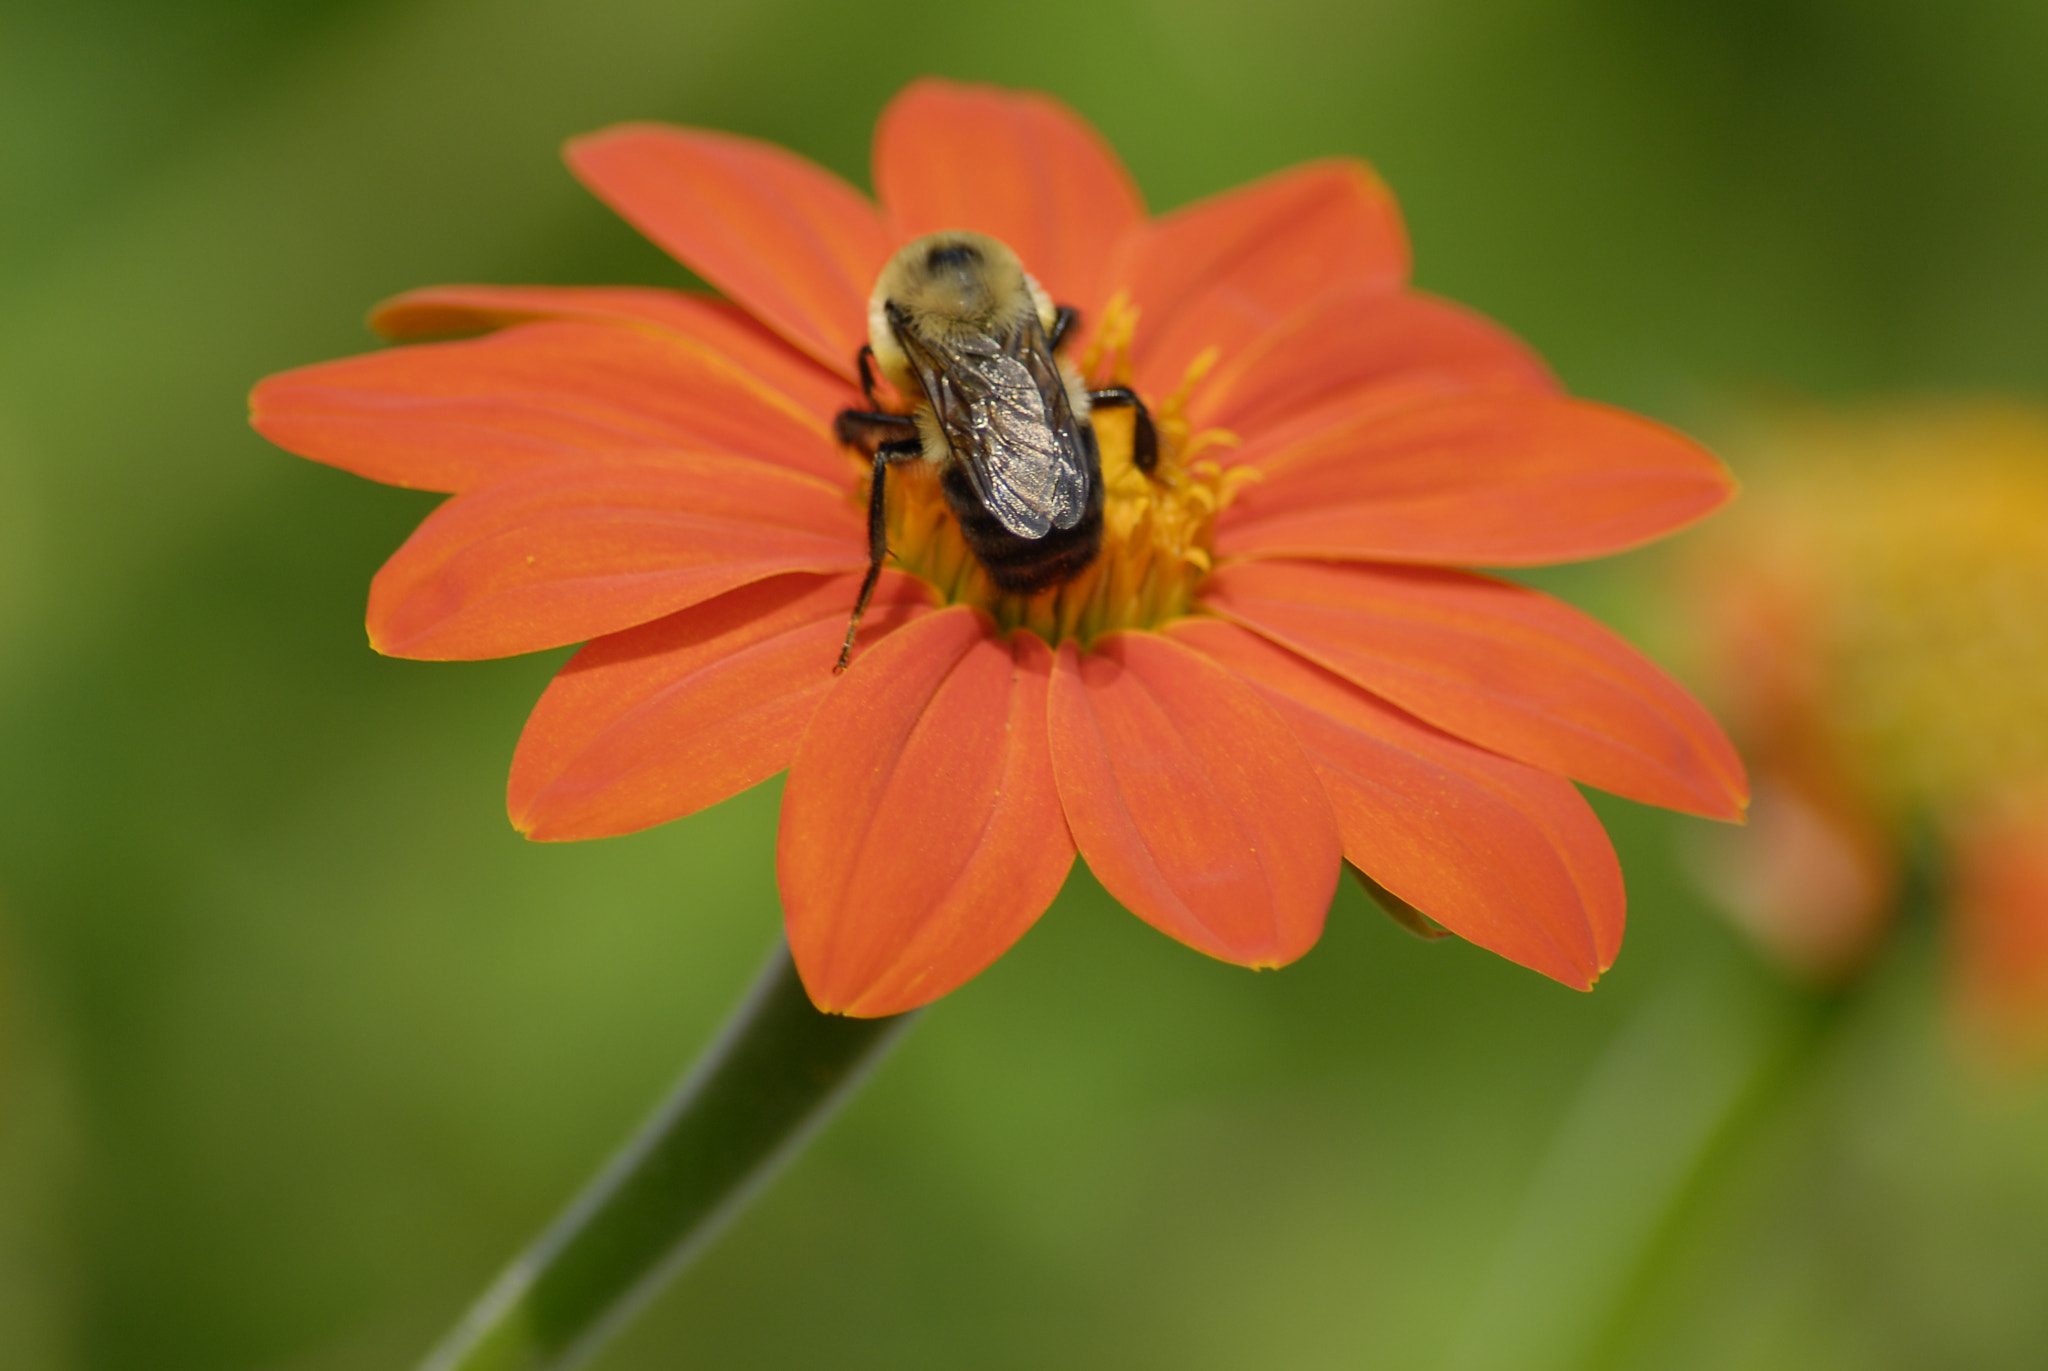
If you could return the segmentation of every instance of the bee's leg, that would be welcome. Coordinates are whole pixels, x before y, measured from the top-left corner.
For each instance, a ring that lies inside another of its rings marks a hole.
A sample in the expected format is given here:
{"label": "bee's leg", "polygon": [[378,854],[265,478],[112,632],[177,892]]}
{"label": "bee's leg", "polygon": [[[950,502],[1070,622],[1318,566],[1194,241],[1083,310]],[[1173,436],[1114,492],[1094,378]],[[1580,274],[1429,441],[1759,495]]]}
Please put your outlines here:
{"label": "bee's leg", "polygon": [[835,418],[834,429],[838,441],[872,455],[882,447],[897,443],[917,443],[918,427],[913,417],[879,411],[861,411],[849,409],[841,411]]}
{"label": "bee's leg", "polygon": [[874,352],[871,344],[864,343],[857,353],[856,358],[859,377],[863,392],[871,409],[879,411],[880,406],[875,391],[875,383],[872,369],[874,358]]}
{"label": "bee's leg", "polygon": [[1148,408],[1136,392],[1128,387],[1118,386],[1091,391],[1090,396],[1093,406],[1114,408],[1127,407],[1135,410],[1132,462],[1141,472],[1150,475],[1156,467],[1158,456],[1158,440],[1157,431]]}
{"label": "bee's leg", "polygon": [[[918,459],[922,454],[922,440],[914,436],[882,443],[874,449],[868,517],[869,564],[859,591],[839,658],[834,668],[835,675],[845,671],[849,663],[859,623],[873,593],[888,554],[886,518],[886,470],[892,464]],[[848,411],[839,416],[841,423],[855,412]],[[880,416],[893,419],[900,416]]]}
{"label": "bee's leg", "polygon": [[1061,305],[1056,307],[1055,317],[1048,335],[1048,342],[1052,350],[1057,351],[1065,340],[1078,325],[1080,317],[1078,310],[1071,306]]}

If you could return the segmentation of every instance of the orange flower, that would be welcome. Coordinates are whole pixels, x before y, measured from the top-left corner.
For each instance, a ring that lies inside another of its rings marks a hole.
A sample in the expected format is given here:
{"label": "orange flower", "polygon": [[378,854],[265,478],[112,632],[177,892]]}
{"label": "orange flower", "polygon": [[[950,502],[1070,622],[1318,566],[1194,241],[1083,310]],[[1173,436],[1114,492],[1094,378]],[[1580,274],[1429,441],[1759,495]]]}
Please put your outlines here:
{"label": "orange flower", "polygon": [[[1455,568],[1544,564],[1630,548],[1704,516],[1731,493],[1723,468],[1690,441],[1637,417],[1561,396],[1539,360],[1485,319],[1406,288],[1407,245],[1393,200],[1367,167],[1346,160],[1309,164],[1154,220],[1098,135],[1049,98],[922,80],[884,112],[873,156],[879,204],[790,152],[724,133],[630,124],[572,142],[567,160],[587,186],[728,298],[639,289],[444,287],[399,297],[373,321],[390,338],[494,331],[302,369],[257,387],[253,422],[282,447],[377,480],[454,492],[376,576],[367,621],[380,652],[430,659],[498,657],[588,640],[541,698],[515,754],[508,792],[513,822],[539,840],[622,834],[696,811],[787,768],[778,865],[792,953],[819,1007],[862,1016],[901,1012],[952,990],[1005,951],[1050,903],[1079,851],[1111,894],[1159,930],[1225,961],[1266,968],[1299,958],[1317,939],[1343,858],[1452,931],[1570,985],[1587,988],[1615,955],[1624,925],[1621,875],[1606,836],[1567,776],[1654,804],[1733,819],[1746,797],[1740,763],[1710,717],[1663,674],[1591,619],[1531,589]],[[892,555],[846,674],[831,671],[865,562],[866,463],[833,441],[833,416],[851,405],[870,289],[896,246],[942,228],[998,237],[1084,326],[1067,354],[1098,384],[1129,384],[1150,404],[1163,450],[1149,477],[1132,466],[1129,413],[1097,412],[1106,502],[1104,549],[1079,579],[1027,598],[998,594],[962,542],[931,473],[898,466],[888,509]]]}
{"label": "orange flower", "polygon": [[2014,1057],[2048,1055],[2048,417],[2022,408],[1984,404],[1896,406],[1848,418],[1813,417],[1780,424],[1766,444],[1746,509],[1700,544],[1690,587],[1709,670],[1759,771],[1755,822],[1713,856],[1710,873],[1731,916],[1780,961],[1812,980],[1840,984],[1867,966],[1897,915],[1908,850],[1930,835],[1941,862],[1958,1013],[1985,1045]]}

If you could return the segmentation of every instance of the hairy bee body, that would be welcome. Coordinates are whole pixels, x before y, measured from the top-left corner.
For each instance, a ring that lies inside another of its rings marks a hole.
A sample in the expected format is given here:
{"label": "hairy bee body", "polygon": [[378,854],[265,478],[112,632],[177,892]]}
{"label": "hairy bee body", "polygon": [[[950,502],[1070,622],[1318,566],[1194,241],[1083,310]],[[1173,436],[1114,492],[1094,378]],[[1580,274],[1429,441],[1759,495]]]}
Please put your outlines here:
{"label": "hairy bee body", "polygon": [[[1103,538],[1103,482],[1090,406],[1123,405],[1137,410],[1132,462],[1150,473],[1158,440],[1142,401],[1126,387],[1092,391],[1056,354],[1076,315],[1056,306],[1007,245],[983,235],[953,230],[925,236],[901,248],[881,272],[869,304],[869,342],[858,360],[870,410],[843,410],[834,425],[841,440],[869,452],[874,463],[869,503],[870,563],[838,663],[848,664],[860,618],[887,557],[886,472],[892,464],[922,460],[938,471],[944,496],[967,545],[1000,591],[1027,595],[1074,580],[1097,558]],[[877,408],[869,357],[902,396],[915,403],[911,414]]]}
{"label": "hairy bee body", "polygon": [[1095,558],[1101,538],[1101,477],[1087,391],[1056,358],[1052,337],[1058,311],[1006,245],[981,235],[955,232],[930,235],[901,249],[880,275],[869,308],[870,345],[878,366],[903,395],[923,399],[915,414],[923,459],[940,469],[943,492],[969,546],[1000,590],[1027,594],[1074,578]]}

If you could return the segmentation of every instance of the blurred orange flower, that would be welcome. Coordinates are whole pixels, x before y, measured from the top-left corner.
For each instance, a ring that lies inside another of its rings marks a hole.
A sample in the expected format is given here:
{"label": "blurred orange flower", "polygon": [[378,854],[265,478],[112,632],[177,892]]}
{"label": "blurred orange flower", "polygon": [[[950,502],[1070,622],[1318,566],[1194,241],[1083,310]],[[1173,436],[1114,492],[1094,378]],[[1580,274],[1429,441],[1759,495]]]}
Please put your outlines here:
{"label": "blurred orange flower", "polygon": [[1892,408],[1847,418],[1813,418],[1781,425],[1764,445],[1743,510],[1697,542],[1689,593],[1706,626],[1707,669],[1758,772],[1753,824],[1713,860],[1716,887],[1731,915],[1782,961],[1816,981],[1839,982],[1857,973],[1881,943],[1898,906],[1907,846],[1931,832],[1943,860],[1957,1010],[1972,1028],[2009,1052],[2048,1052],[2048,414],[1986,403]]}
{"label": "blurred orange flower", "polygon": [[[508,800],[515,824],[540,840],[621,834],[694,812],[787,768],[778,867],[793,957],[820,1008],[865,1016],[903,1011],[952,990],[1004,952],[1052,901],[1078,850],[1113,896],[1168,935],[1234,964],[1276,967],[1314,944],[1344,858],[1449,930],[1570,985],[1587,988],[1617,953],[1624,920],[1619,866],[1571,778],[1654,804],[1733,819],[1747,795],[1740,763],[1712,718],[1666,676],[1593,620],[1538,592],[1456,567],[1533,565],[1614,553],[1690,524],[1728,499],[1725,471],[1695,444],[1644,419],[1561,396],[1540,361],[1487,320],[1405,287],[1409,253],[1394,201],[1367,167],[1347,160],[1308,164],[1154,220],[1116,157],[1087,125],[1050,98],[922,80],[887,107],[873,150],[878,203],[791,152],[720,132],[629,124],[573,141],[566,156],[585,185],[727,297],[627,288],[443,287],[398,297],[373,320],[392,339],[486,332],[302,369],[265,380],[253,395],[255,426],[286,449],[384,482],[453,492],[374,579],[367,624],[380,652],[429,659],[497,657],[588,640],[540,699],[514,757]],[[1129,414],[1097,413],[1106,497],[1104,550],[1080,579],[1027,598],[999,595],[967,552],[928,472],[890,482],[890,568],[843,677],[831,671],[864,565],[867,465],[833,440],[833,415],[852,405],[870,288],[896,246],[949,227],[998,237],[1084,325],[1072,354],[1092,381],[1133,386],[1157,418],[1164,451],[1150,477],[1132,465]]]}

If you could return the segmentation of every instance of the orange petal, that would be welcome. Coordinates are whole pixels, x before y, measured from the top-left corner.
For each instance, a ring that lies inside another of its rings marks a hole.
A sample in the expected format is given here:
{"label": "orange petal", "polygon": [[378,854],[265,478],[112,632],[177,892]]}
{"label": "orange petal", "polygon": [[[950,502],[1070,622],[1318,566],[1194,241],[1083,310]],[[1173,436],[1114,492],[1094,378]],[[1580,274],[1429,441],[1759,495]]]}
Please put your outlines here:
{"label": "orange petal", "polygon": [[1994,1055],[2023,1066],[2048,1058],[2048,806],[2036,805],[1980,818],[1961,829],[1955,847],[1951,939],[1954,951],[1953,981],[1960,1017]]}
{"label": "orange petal", "polygon": [[1619,410],[1582,401],[1540,396],[1464,395],[1391,410],[1375,409],[1350,422],[1339,422],[1264,459],[1264,479],[1248,486],[1218,520],[1217,553],[1226,556],[1282,556],[1504,566],[1544,564],[1606,555],[1655,540],[1707,515],[1734,496],[1735,483],[1712,454],[1670,429]]}
{"label": "orange petal", "polygon": [[1399,897],[1459,936],[1578,989],[1588,989],[1619,951],[1626,911],[1620,869],[1604,830],[1576,788],[1559,776],[1504,758],[1426,726],[1302,658],[1237,626],[1214,618],[1193,618],[1172,625],[1168,635],[1197,649],[1251,682],[1290,725],[1322,778],[1342,831],[1345,856]]}
{"label": "orange petal", "polygon": [[1285,723],[1243,681],[1191,649],[1155,633],[1106,634],[1087,655],[1066,644],[1059,649],[1050,702],[1053,765],[1073,838],[1095,875],[1116,899],[1162,932],[1218,959],[1253,967],[1280,966],[1306,953],[1320,934],[1339,871],[1341,837],[1318,775]]}
{"label": "orange petal", "polygon": [[470,659],[511,655],[588,639],[641,624],[765,577],[788,572],[851,570],[866,563],[862,522],[844,488],[779,468],[729,457],[677,453],[659,462],[595,460],[531,471],[457,497],[438,508],[382,568],[372,583],[367,621],[373,647],[390,655],[432,659]]}
{"label": "orange petal", "polygon": [[1143,313],[1132,360],[1139,389],[1164,394],[1178,385],[1189,362],[1212,345],[1228,356],[1325,294],[1357,285],[1393,292],[1406,281],[1409,262],[1407,241],[1393,197],[1369,167],[1354,161],[1326,161],[1298,167],[1197,203],[1156,220],[1131,240],[1117,279]]}
{"label": "orange petal", "polygon": [[[564,666],[538,702],[518,743],[508,787],[508,808],[515,826],[537,840],[568,840],[620,835],[681,817],[745,790],[788,766],[811,716],[837,679],[832,672],[861,577],[852,573],[833,576],[776,576],[663,618],[589,643]],[[921,582],[886,571],[861,625],[860,654],[930,608],[929,592]]]}
{"label": "orange petal", "polygon": [[1045,741],[1049,650],[1028,632],[1002,642],[979,610],[957,605],[918,619],[877,645],[850,669],[814,715],[797,751],[784,794],[777,864],[791,951],[812,1000],[825,1011],[868,1017],[904,1012],[944,995],[978,973],[1024,934],[1057,893],[1072,863],[1074,847],[1061,814]]}
{"label": "orange petal", "polygon": [[267,438],[292,452],[389,484],[434,490],[458,491],[520,470],[603,454],[644,453],[674,448],[722,450],[844,481],[851,470],[825,418],[701,342],[643,329],[579,322],[525,324],[484,338],[388,350],[281,373],[260,383],[252,396],[252,423]]}
{"label": "orange petal", "polygon": [[1331,292],[1279,323],[1230,356],[1192,394],[1187,413],[1195,429],[1218,425],[1244,437],[1246,446],[1231,453],[1233,460],[1256,461],[1275,449],[1275,434],[1303,429],[1313,432],[1385,401],[1388,394],[1487,391],[1554,394],[1558,386],[1538,356],[1512,335],[1470,309],[1412,291],[1389,295],[1382,285],[1366,282]]}
{"label": "orange petal", "polygon": [[688,339],[731,363],[738,373],[789,399],[824,424],[854,400],[845,379],[824,368],[732,303],[706,296],[656,288],[453,285],[417,289],[384,302],[371,313],[370,325],[386,338],[402,341],[482,333],[534,320],[561,319],[645,326]]}
{"label": "orange petal", "polygon": [[1668,676],[1595,620],[1560,602],[1512,583],[1450,570],[1258,560],[1223,566],[1203,584],[1203,604],[1453,734],[1523,761],[1644,802],[1723,819],[1739,819],[1748,793],[1740,760],[1713,718]]}
{"label": "orange petal", "polygon": [[1107,296],[1107,276],[1115,250],[1147,218],[1139,193],[1117,156],[1091,127],[1067,106],[1045,95],[927,78],[914,82],[891,101],[877,125],[873,161],[877,192],[897,242],[951,228],[985,233],[1007,243],[1054,298],[1091,316]]}
{"label": "orange petal", "polygon": [[859,192],[816,164],[774,145],[719,132],[641,123],[621,125],[570,141],[564,155],[577,178],[630,223],[776,332],[835,372],[851,378],[855,353],[866,339],[866,299],[892,247],[874,206]]}

